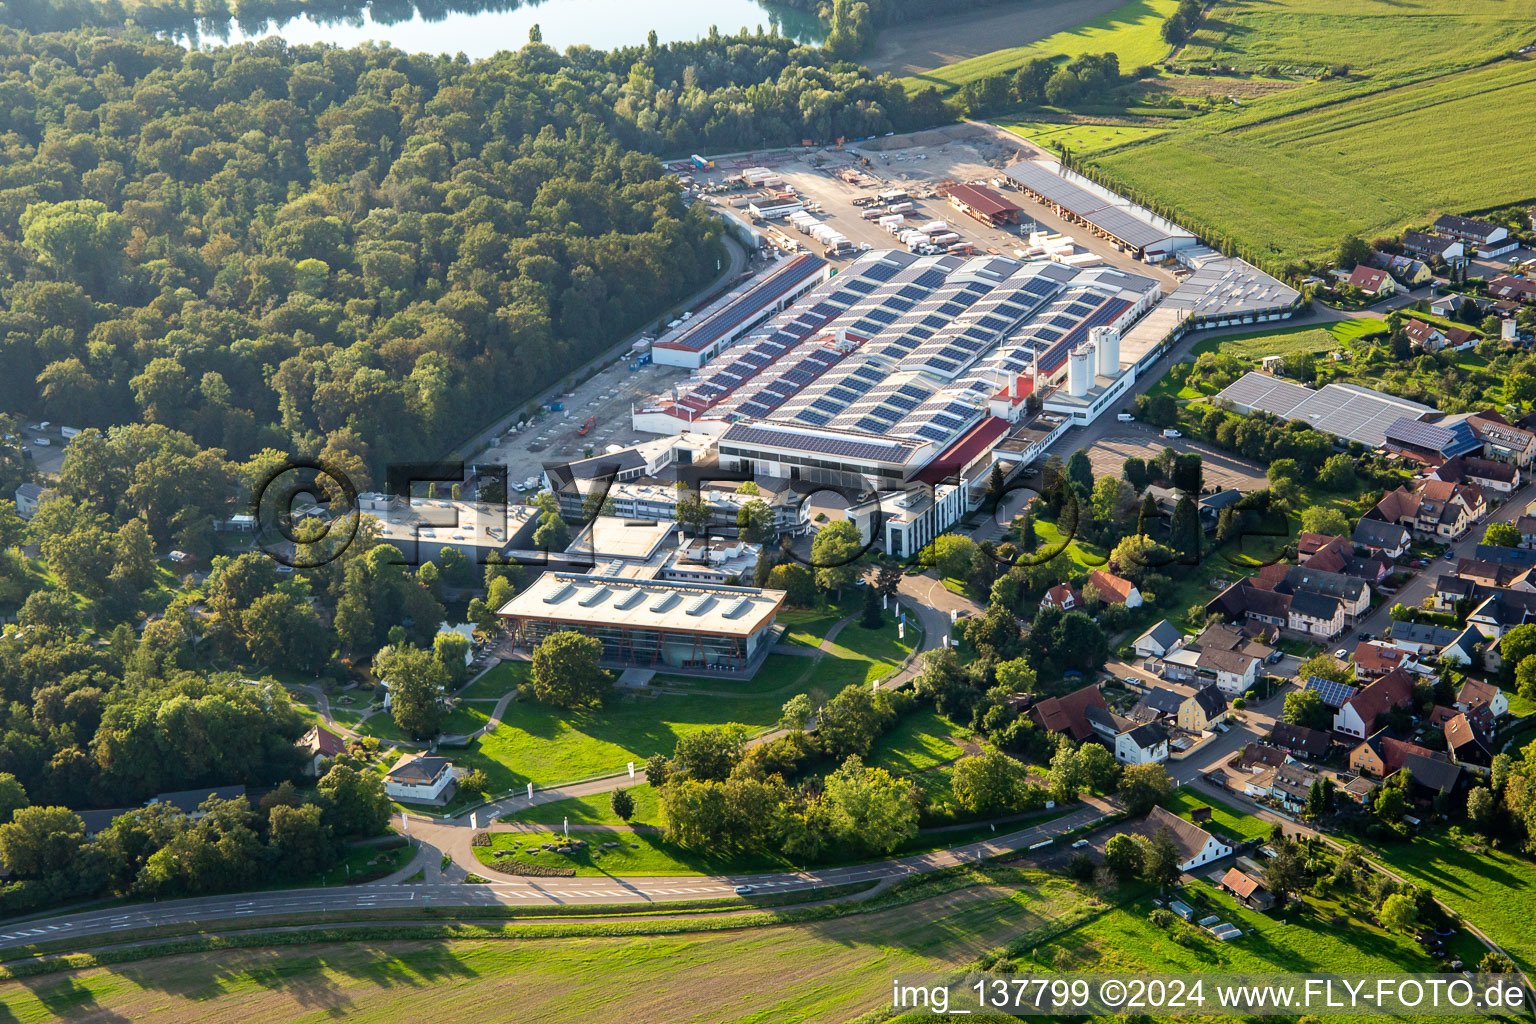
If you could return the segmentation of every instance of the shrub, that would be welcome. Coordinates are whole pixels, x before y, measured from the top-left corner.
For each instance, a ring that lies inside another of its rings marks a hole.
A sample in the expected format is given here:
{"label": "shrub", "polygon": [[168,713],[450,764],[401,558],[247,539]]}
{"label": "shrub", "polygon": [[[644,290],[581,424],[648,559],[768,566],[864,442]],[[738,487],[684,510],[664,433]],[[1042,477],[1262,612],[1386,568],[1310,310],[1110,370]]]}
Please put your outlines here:
{"label": "shrub", "polygon": [[494,865],[486,865],[492,869],[503,874],[530,877],[573,877],[577,874],[575,868],[560,866],[533,864],[508,860]]}

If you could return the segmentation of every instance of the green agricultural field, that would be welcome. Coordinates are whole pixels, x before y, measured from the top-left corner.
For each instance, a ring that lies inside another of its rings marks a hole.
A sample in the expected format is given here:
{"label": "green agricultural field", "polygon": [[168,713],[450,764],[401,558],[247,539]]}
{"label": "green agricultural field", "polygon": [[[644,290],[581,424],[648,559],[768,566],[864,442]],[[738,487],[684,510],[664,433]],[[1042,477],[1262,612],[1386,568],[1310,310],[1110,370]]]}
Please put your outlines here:
{"label": "green agricultural field", "polygon": [[1509,52],[1531,42],[1531,26],[1536,17],[1536,5],[1528,0],[1472,0],[1451,6],[1437,0],[1395,0],[1390,5],[1373,0],[1219,0],[1211,8],[1201,28],[1175,56],[1178,64],[1208,64],[1214,62],[1248,71],[1271,69],[1283,74],[1341,66],[1375,81],[1414,80],[1471,67],[1496,54]]}
{"label": "green agricultural field", "polygon": [[[1361,84],[1324,83],[1290,91],[1243,114],[1222,111],[1191,119],[1166,135],[1108,150],[1091,161],[1120,183],[1166,204],[1177,217],[1196,227],[1224,232],[1263,261],[1278,264],[1297,259],[1327,257],[1347,232],[1371,238],[1432,220],[1439,212],[1476,210],[1532,199],[1531,182],[1507,170],[1526,161],[1536,115],[1517,113],[1536,110],[1536,62],[1506,62],[1373,93]],[[1433,40],[1416,50],[1383,50],[1395,59],[1440,48]],[[1425,130],[1430,125],[1457,125],[1455,133]],[[1468,159],[1468,140],[1476,139],[1476,159]]]}
{"label": "green agricultural field", "polygon": [[805,923],[676,934],[545,938],[536,922],[518,924],[515,940],[385,940],[188,954],[115,967],[73,971],[0,985],[0,1019],[30,1024],[91,1017],[175,1024],[212,1020],[262,1021],[267,1024],[338,1018],[359,1024],[387,1024],[416,1019],[533,1024],[676,1024],[680,1022],[843,1021],[887,1004],[893,974],[950,970],[1023,937],[1049,935],[1095,912],[1100,904],[1062,881],[1032,873],[998,870],[999,884],[954,888],[888,909]]}
{"label": "green agricultural field", "polygon": [[1025,46],[1002,49],[901,80],[910,92],[932,85],[944,94],[968,81],[999,73],[1010,75],[1026,62],[1038,57],[1075,57],[1090,53],[1115,52],[1123,69],[1129,71],[1140,65],[1157,63],[1168,55],[1169,47],[1161,37],[1162,24],[1178,5],[1177,0],[1136,0],[1107,14]]}
{"label": "green agricultural field", "polygon": [[1077,156],[1089,156],[1133,142],[1143,141],[1164,134],[1169,128],[1162,126],[1099,124],[1083,124],[1028,120],[999,119],[995,123],[1045,149],[1054,150],[1064,147]]}

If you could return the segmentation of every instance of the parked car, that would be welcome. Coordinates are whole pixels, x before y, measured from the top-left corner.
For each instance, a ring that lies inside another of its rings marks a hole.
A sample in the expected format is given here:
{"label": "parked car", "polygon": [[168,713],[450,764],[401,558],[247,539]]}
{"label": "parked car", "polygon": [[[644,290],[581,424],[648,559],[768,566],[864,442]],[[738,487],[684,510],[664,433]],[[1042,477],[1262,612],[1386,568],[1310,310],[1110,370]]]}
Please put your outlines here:
{"label": "parked car", "polygon": [[1349,656],[1349,651],[1345,648],[1339,648],[1332,654],[1336,659],[1343,660],[1348,660]]}
{"label": "parked car", "polygon": [[44,447],[51,446],[51,440],[45,437],[37,437],[33,439],[33,443],[38,446]]}

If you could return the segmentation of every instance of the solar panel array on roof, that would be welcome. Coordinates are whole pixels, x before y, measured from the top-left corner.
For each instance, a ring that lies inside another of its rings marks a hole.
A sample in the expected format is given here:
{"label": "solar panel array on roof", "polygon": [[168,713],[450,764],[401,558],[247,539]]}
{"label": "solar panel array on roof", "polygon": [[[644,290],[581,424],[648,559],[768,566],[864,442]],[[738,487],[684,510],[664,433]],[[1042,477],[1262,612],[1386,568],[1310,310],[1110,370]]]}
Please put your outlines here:
{"label": "solar panel array on roof", "polygon": [[735,443],[796,450],[868,461],[905,462],[914,449],[910,444],[894,439],[888,441],[874,438],[840,437],[747,424],[734,424],[721,436],[722,443]]}
{"label": "solar panel array on roof", "polygon": [[1169,239],[1170,235],[1120,209],[1109,207],[1084,215],[1085,220],[1129,246],[1141,249]]}
{"label": "solar panel array on roof", "polygon": [[1325,704],[1332,708],[1337,709],[1341,707],[1358,692],[1359,688],[1320,677],[1311,676],[1306,680],[1305,689],[1318,693]]}
{"label": "solar panel array on roof", "polygon": [[1385,445],[1387,428],[1402,418],[1414,418],[1435,411],[1430,407],[1357,385],[1329,384],[1317,391],[1250,371],[1216,396],[1231,401],[1240,409],[1259,409],[1285,419],[1301,419],[1317,429],[1374,447]]}
{"label": "solar panel array on roof", "polygon": [[1395,442],[1439,453],[1448,458],[1469,452],[1482,447],[1482,443],[1464,421],[1457,423],[1465,430],[1456,430],[1406,417],[1400,417],[1384,429],[1384,437],[1389,442]]}

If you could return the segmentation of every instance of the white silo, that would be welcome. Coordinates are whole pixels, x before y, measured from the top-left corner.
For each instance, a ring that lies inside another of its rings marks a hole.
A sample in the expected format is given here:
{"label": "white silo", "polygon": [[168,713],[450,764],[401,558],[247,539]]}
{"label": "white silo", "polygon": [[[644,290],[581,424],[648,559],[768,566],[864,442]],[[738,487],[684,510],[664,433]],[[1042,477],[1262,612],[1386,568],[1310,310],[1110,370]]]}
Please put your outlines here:
{"label": "white silo", "polygon": [[1514,318],[1510,317],[1502,321],[1501,328],[1501,341],[1513,343],[1516,339],[1516,329],[1517,325]]}
{"label": "white silo", "polygon": [[1086,395],[1089,385],[1091,349],[1091,345],[1084,345],[1070,353],[1068,367],[1068,394],[1072,397],[1082,397]]}
{"label": "white silo", "polygon": [[1097,374],[1101,376],[1113,377],[1118,375],[1120,367],[1120,336],[1117,328],[1109,326],[1091,328],[1090,337],[1096,350]]}

